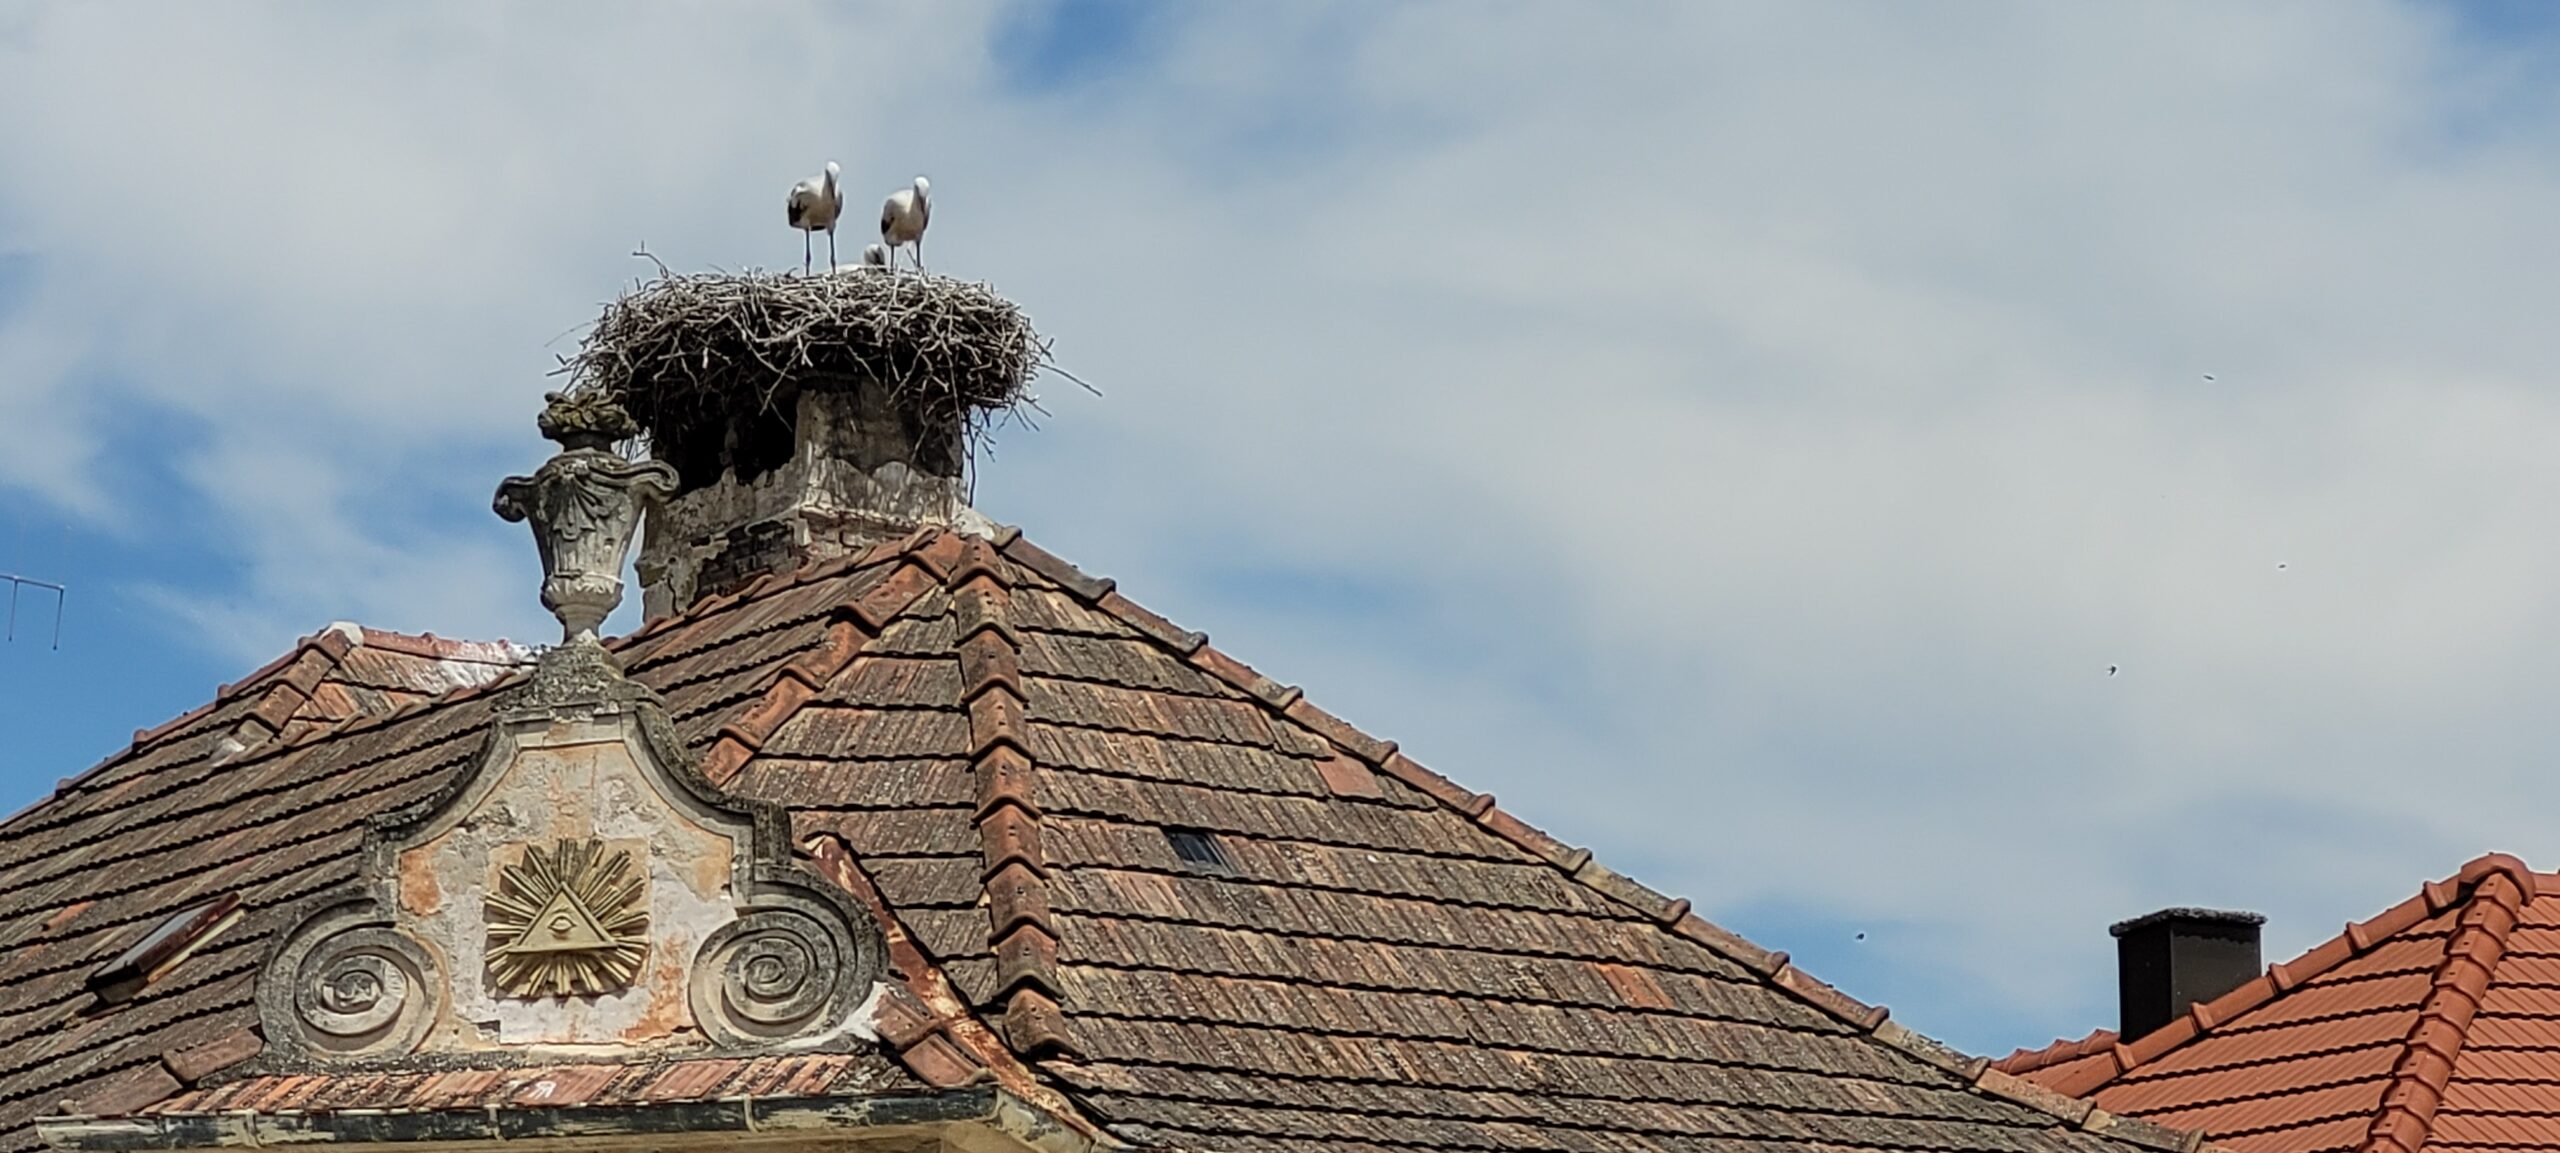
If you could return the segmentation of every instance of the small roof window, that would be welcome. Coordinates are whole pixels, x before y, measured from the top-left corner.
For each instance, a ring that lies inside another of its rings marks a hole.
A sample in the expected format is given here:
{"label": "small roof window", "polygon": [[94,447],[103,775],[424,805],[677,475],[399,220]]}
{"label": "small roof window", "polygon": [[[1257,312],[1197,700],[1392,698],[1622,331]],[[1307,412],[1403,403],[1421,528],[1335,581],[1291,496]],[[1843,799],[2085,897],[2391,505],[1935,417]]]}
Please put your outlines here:
{"label": "small roof window", "polygon": [[237,893],[228,893],[167,918],[134,944],[88,976],[85,987],[98,998],[98,1008],[126,1002],[170,971],[240,917],[241,898]]}
{"label": "small roof window", "polygon": [[1186,828],[1167,828],[1164,833],[1177,858],[1187,867],[1196,871],[1226,875],[1237,873],[1234,861],[1216,835],[1206,830]]}

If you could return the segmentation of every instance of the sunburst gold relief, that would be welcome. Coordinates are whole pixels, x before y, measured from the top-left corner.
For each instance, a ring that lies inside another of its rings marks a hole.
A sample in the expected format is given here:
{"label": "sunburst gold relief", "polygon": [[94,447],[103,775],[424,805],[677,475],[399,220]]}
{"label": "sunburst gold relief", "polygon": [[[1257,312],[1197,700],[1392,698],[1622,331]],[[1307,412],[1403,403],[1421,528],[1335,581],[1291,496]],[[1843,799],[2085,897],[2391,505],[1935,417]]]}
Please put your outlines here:
{"label": "sunburst gold relief", "polygon": [[527,998],[601,994],[630,988],[648,951],[647,875],[627,849],[608,849],[601,841],[561,839],[547,851],[538,844],[522,845],[514,863],[504,867],[485,903],[489,945],[487,957],[489,979],[500,993]]}

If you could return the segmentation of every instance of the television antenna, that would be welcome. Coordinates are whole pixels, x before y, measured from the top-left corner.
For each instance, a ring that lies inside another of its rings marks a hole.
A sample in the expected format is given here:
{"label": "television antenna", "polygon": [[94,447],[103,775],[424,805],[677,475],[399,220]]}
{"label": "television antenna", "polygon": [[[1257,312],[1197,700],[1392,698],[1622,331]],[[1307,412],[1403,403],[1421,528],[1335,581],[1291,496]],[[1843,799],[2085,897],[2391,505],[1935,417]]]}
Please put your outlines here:
{"label": "television antenna", "polygon": [[9,582],[9,593],[5,636],[0,638],[14,643],[19,600],[22,590],[29,587],[52,591],[56,598],[55,616],[50,647],[58,651],[64,605],[67,595],[66,585],[3,572],[0,572],[0,581]]}

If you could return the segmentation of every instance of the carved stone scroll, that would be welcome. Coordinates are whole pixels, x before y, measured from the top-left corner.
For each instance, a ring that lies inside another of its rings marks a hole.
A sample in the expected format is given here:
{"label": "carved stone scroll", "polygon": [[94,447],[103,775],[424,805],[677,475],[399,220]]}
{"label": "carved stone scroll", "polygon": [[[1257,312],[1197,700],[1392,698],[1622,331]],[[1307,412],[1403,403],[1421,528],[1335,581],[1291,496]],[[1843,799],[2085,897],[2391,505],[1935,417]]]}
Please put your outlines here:
{"label": "carved stone scroll", "polygon": [[692,985],[695,1014],[707,1033],[724,1044],[751,1045],[801,1034],[831,1016],[839,1021],[868,990],[868,979],[856,980],[861,959],[851,955],[841,931],[810,910],[786,906],[751,911],[710,937],[696,958]]}
{"label": "carved stone scroll", "polygon": [[421,1040],[439,1010],[444,976],[433,954],[414,939],[368,917],[361,905],[351,904],[328,910],[306,922],[277,955],[271,978],[262,984],[259,1000],[262,1020],[269,1037],[297,1041],[312,1052],[342,1059],[409,1052]]}

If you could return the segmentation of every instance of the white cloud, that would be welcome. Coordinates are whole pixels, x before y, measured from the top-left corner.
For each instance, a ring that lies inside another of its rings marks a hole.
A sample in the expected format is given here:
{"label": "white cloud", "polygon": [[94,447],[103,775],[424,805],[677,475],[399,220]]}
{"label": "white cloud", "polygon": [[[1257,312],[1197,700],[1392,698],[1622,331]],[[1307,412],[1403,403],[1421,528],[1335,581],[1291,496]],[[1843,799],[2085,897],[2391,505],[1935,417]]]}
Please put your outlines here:
{"label": "white cloud", "polygon": [[80,364],[80,351],[73,344],[24,317],[0,310],[0,437],[0,483],[26,489],[66,509],[102,520],[110,515],[109,504],[90,478],[90,465],[97,450],[96,439],[85,425],[97,415],[76,389],[74,378]]}
{"label": "white cloud", "polygon": [[[2537,717],[2559,686],[2547,494],[2560,490],[2547,276],[2560,254],[2560,110],[2527,59],[2466,42],[2443,14],[2379,5],[1982,9],[1494,6],[1189,11],[1107,80],[1049,96],[1008,86],[985,49],[995,9],[240,10],[55,8],[0,34],[0,108],[0,196],[0,244],[41,258],[41,327],[0,327],[0,416],[48,422],[0,477],[104,517],[103,400],[70,401],[75,370],[115,382],[111,403],[179,411],[207,430],[180,473],[222,519],[247,574],[236,586],[172,591],[249,651],[336,614],[459,633],[536,620],[519,532],[482,517],[487,486],[540,454],[527,432],[553,336],[629,277],[638,241],[679,267],[787,263],[778,190],[831,154],[865,187],[936,177],[936,267],[991,278],[1026,302],[1107,402],[1056,389],[1046,431],[1009,436],[981,485],[982,503],[1454,775],[1716,907],[1785,905],[1922,926],[1906,959],[1948,975],[1948,1005],[2066,1028],[2104,997],[2106,920],[2174,900],[2264,906],[2289,948],[2490,847],[2560,862],[2535,805],[2466,800],[2534,795],[2554,741]],[[1235,576],[1255,567],[1358,575],[1408,598],[1389,620],[1253,599]],[[1984,1025],[1917,1006],[1903,1016],[1981,1044]],[[1963,1001],[1954,984],[1997,980],[1999,999]]]}

